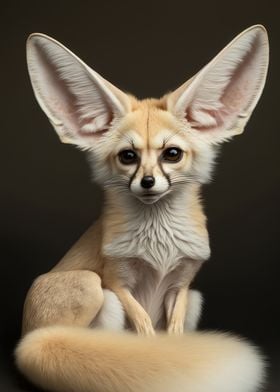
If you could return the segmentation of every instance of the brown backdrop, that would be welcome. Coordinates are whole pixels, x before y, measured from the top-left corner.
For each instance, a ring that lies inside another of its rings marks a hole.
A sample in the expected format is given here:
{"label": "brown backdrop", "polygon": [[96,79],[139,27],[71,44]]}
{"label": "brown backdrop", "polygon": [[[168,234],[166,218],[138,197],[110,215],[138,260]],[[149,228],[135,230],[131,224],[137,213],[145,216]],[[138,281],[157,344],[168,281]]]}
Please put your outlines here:
{"label": "brown backdrop", "polygon": [[279,285],[280,139],[278,120],[279,92],[278,80],[280,28],[277,8],[271,2],[243,1],[228,2],[224,1],[199,2],[177,1],[79,1],[11,2],[1,6],[1,145],[1,237],[3,248],[1,255],[1,346],[0,390],[31,390],[14,371],[11,354],[12,348],[19,336],[22,305],[26,291],[34,277],[52,267],[71,245],[99,214],[102,200],[102,192],[89,182],[89,172],[84,155],[73,147],[60,144],[51,126],[35,101],[28,77],[25,60],[25,41],[29,33],[37,31],[49,34],[66,45],[102,75],[120,87],[140,97],[158,96],[174,88],[196,72],[238,33],[252,24],[263,23],[268,29],[271,47],[271,64],[267,84],[260,102],[243,135],[223,146],[213,183],[203,189],[211,239],[212,257],[196,279],[195,286],[203,291],[206,299],[201,327],[233,331],[245,336],[262,346],[265,353],[270,356],[272,365],[267,391],[278,391],[277,372],[279,353]]}

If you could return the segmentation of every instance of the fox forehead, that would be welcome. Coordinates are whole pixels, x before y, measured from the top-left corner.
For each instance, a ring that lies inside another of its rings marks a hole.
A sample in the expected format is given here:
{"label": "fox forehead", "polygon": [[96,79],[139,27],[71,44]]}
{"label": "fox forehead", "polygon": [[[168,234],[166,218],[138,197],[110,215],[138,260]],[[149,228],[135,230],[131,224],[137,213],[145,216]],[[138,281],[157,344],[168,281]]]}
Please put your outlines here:
{"label": "fox forehead", "polygon": [[139,150],[149,149],[153,149],[157,150],[162,149],[170,145],[175,146],[175,145],[179,146],[183,149],[188,149],[188,144],[181,125],[174,115],[167,110],[164,97],[163,99],[152,99],[138,100],[131,96],[132,110],[123,119],[119,125],[118,131],[121,143],[123,148],[127,147]]}

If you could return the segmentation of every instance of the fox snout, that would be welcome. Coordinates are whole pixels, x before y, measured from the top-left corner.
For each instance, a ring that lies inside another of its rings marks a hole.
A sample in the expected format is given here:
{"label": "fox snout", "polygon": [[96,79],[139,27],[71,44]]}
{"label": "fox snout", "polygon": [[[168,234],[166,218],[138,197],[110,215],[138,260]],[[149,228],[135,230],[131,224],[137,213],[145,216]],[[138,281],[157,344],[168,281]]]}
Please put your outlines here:
{"label": "fox snout", "polygon": [[144,174],[143,176],[139,175],[135,175],[133,180],[131,181],[130,188],[131,192],[135,194],[136,197],[146,204],[152,203],[158,200],[162,196],[168,192],[171,184],[166,175],[159,173],[158,175],[154,174],[148,175]]}

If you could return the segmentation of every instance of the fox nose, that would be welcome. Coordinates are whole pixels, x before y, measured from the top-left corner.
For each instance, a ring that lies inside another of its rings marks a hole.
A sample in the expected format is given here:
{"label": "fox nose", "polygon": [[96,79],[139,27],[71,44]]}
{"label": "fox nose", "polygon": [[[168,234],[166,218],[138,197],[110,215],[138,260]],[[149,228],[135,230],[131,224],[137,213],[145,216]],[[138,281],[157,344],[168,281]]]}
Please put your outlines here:
{"label": "fox nose", "polygon": [[153,176],[144,176],[141,181],[141,186],[146,189],[152,188],[155,183],[155,180]]}

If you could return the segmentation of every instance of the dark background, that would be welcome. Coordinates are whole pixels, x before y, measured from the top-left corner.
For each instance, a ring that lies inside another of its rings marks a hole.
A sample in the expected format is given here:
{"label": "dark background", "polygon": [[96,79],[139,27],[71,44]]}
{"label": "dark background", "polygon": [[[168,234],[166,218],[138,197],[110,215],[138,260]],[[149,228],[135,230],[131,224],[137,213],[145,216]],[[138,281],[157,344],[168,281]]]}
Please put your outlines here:
{"label": "dark background", "polygon": [[58,138],[35,100],[28,77],[25,60],[25,40],[30,32],[42,32],[52,36],[66,45],[99,73],[119,87],[140,97],[159,96],[176,87],[196,72],[237,34],[252,24],[263,23],[268,30],[271,47],[271,62],[267,83],[262,97],[244,133],[223,147],[213,183],[203,189],[212,249],[212,256],[200,273],[194,285],[205,294],[205,307],[201,327],[237,332],[258,344],[269,358],[270,370],[265,392],[280,391],[279,314],[279,263],[280,139],[278,117],[279,87],[278,83],[280,31],[277,6],[270,2],[244,1],[170,1],[67,1],[9,2],[1,6],[1,95],[1,241],[3,248],[1,255],[1,302],[0,391],[25,391],[35,390],[18,375],[13,366],[12,350],[19,336],[22,307],[26,291],[35,277],[53,266],[99,214],[102,203],[102,192],[89,182],[89,171],[84,155],[72,146],[60,144]]}

